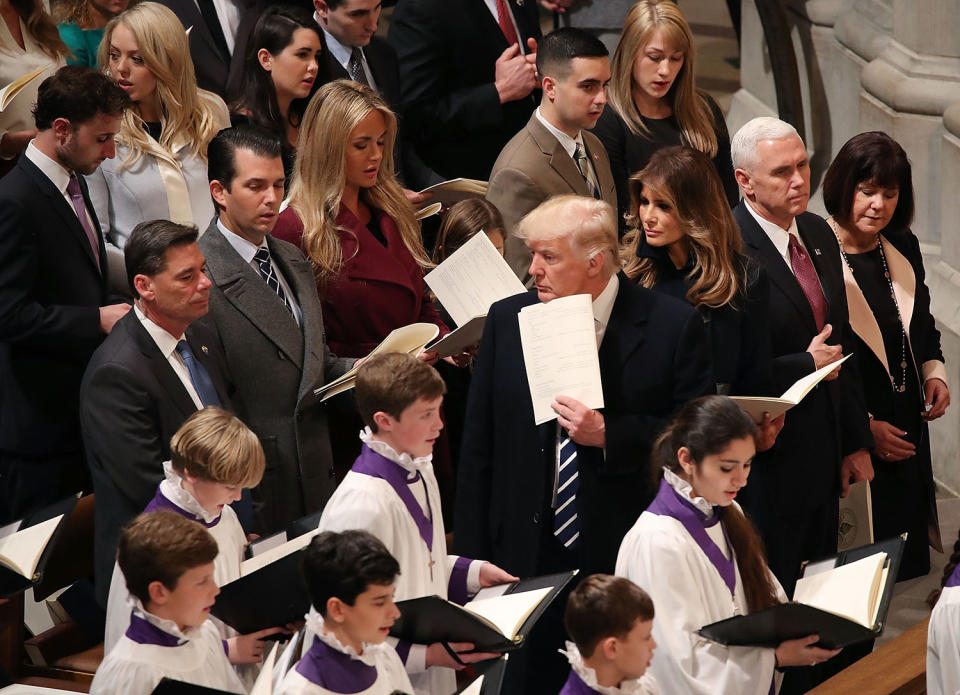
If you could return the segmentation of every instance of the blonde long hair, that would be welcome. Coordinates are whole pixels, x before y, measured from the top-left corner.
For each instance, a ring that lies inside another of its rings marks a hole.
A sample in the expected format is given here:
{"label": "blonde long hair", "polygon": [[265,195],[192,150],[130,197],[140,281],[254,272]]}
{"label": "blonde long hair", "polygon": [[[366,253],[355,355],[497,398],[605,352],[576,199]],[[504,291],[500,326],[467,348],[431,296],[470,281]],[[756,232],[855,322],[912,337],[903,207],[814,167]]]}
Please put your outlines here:
{"label": "blonde long hair", "polygon": [[179,168],[175,153],[178,149],[187,148],[190,155],[206,160],[207,145],[220,129],[228,125],[228,115],[221,99],[212,93],[198,88],[186,33],[180,21],[170,9],[156,2],[141,2],[112,19],[107,25],[98,52],[100,68],[109,75],[109,57],[112,34],[117,25],[122,24],[133,34],[145,65],[156,78],[156,92],[160,106],[161,137],[158,146],[148,135],[136,108],[126,110],[116,141],[131,151],[120,167],[132,167],[144,153],[166,160]]}
{"label": "blonde long hair", "polygon": [[621,253],[625,274],[647,288],[653,287],[659,278],[656,261],[650,258],[638,258],[636,254],[643,232],[638,210],[640,197],[646,187],[669,203],[685,234],[678,243],[685,243],[695,265],[691,273],[693,282],[685,298],[695,307],[716,308],[736,302],[746,285],[746,266],[742,254],[742,242],[739,229],[727,203],[721,181],[711,160],[703,153],[690,147],[674,146],[661,149],[653,154],[645,168],[630,178],[631,205],[627,220],[630,231],[622,238]]}
{"label": "blonde long hair", "polygon": [[344,79],[324,84],[312,98],[304,114],[300,127],[299,146],[288,200],[289,206],[295,210],[303,225],[303,249],[313,265],[318,280],[325,283],[337,276],[344,261],[339,235],[342,230],[336,223],[346,182],[345,158],[348,141],[352,132],[366,116],[375,111],[383,116],[386,127],[382,157],[376,184],[369,188],[361,188],[360,197],[367,204],[386,213],[396,224],[404,244],[418,263],[424,268],[433,267],[422,243],[420,230],[413,207],[406,198],[393,172],[393,148],[397,130],[397,119],[383,100],[367,86]]}
{"label": "blonde long hair", "polygon": [[664,98],[668,100],[686,143],[712,157],[716,155],[718,147],[714,116],[704,96],[696,90],[694,78],[695,47],[691,30],[680,8],[670,0],[639,0],[628,12],[621,37],[612,61],[612,78],[608,95],[609,103],[634,134],[649,136],[649,132],[633,99],[633,67],[637,57],[644,49],[655,31],[660,30],[665,41],[674,45],[684,53],[684,62],[670,90]]}

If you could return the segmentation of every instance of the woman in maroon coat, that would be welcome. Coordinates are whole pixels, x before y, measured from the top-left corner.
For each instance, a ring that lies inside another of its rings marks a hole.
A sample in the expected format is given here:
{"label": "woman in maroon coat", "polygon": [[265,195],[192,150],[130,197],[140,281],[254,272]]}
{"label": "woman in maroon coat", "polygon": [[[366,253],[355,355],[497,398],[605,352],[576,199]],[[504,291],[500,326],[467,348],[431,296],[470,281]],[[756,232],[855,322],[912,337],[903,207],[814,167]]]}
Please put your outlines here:
{"label": "woman in maroon coat", "polygon": [[[380,97],[368,87],[345,79],[326,84],[316,92],[304,113],[289,199],[289,206],[279,217],[273,235],[300,247],[313,266],[321,299],[326,339],[332,351],[341,356],[364,357],[394,329],[416,322],[435,323],[443,336],[449,331],[434,307],[423,278],[424,269],[432,266],[424,247],[414,211],[393,174],[392,154],[397,127],[397,119]],[[361,447],[357,434],[363,423],[355,414],[331,411],[331,440],[338,479],[349,469]],[[435,462],[442,487],[450,465],[442,441],[437,444]],[[419,356],[431,363],[437,356],[428,352]]]}
{"label": "woman in maroon coat", "polygon": [[444,335],[448,331],[431,302],[423,277],[424,269],[431,266],[415,215],[393,173],[392,155],[397,119],[380,97],[366,86],[341,79],[323,86],[311,100],[303,119],[288,207],[280,216],[273,234],[300,247],[313,265],[317,279],[328,345],[335,354],[360,357],[369,353],[391,330],[415,322],[436,323]]}

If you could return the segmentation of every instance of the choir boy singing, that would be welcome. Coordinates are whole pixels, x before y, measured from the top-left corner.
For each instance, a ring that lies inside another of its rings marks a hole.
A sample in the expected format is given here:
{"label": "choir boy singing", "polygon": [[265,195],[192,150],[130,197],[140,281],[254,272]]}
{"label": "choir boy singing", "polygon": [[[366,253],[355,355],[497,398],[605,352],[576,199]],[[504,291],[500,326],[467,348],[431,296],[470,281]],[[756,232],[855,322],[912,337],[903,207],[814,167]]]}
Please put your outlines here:
{"label": "choir boy singing", "polygon": [[388,695],[398,691],[412,694],[413,687],[396,650],[385,641],[390,628],[400,614],[393,601],[395,583],[400,570],[399,564],[380,541],[366,531],[347,531],[343,533],[326,532],[314,537],[304,552],[302,568],[313,609],[307,616],[307,627],[316,637],[295,668],[288,671],[278,688],[277,695],[329,695],[347,693],[362,693],[366,695]]}
{"label": "choir boy singing", "polygon": [[219,590],[214,578],[214,561],[218,553],[217,542],[203,526],[173,511],[161,510],[140,515],[126,527],[119,541],[118,562],[135,604],[126,632],[100,665],[90,688],[92,695],[150,695],[162,678],[168,678],[234,693],[246,692],[228,659],[223,641],[216,627],[207,619]]}
{"label": "choir boy singing", "polygon": [[[406,354],[388,353],[369,357],[360,367],[356,383],[356,402],[366,427],[360,436],[364,444],[360,455],[324,509],[320,524],[320,530],[365,529],[381,540],[400,565],[401,573],[396,585],[397,600],[436,594],[462,604],[480,588],[517,580],[494,564],[447,554],[439,491],[431,462],[433,445],[443,425],[439,413],[446,386],[437,372],[425,363]],[[401,642],[396,645],[418,694],[448,695],[456,689],[453,669],[496,655],[483,653],[463,654],[474,647],[469,643],[453,643],[449,646],[459,653],[459,663],[447,651],[443,644],[417,645]]]}

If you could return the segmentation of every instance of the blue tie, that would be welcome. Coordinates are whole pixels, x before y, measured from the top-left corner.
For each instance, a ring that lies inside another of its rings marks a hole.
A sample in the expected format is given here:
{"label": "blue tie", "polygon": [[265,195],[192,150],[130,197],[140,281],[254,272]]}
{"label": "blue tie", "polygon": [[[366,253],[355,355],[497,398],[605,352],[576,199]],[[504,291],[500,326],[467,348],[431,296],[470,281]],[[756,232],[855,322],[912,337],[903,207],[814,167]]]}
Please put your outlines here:
{"label": "blue tie", "polygon": [[175,348],[181,356],[190,376],[191,381],[201,401],[204,406],[221,406],[220,399],[207,371],[196,359],[189,345],[186,340],[180,340]]}
{"label": "blue tie", "polygon": [[579,482],[578,477],[577,454],[576,444],[569,436],[565,430],[560,428],[560,464],[558,476],[556,498],[556,506],[554,514],[554,535],[566,548],[572,549],[578,540],[580,529],[580,522],[577,511],[576,496]]}
{"label": "blue tie", "polygon": [[274,290],[288,311],[292,312],[292,308],[289,303],[274,271],[269,250],[265,247],[259,247],[254,257],[261,275],[270,288]]}

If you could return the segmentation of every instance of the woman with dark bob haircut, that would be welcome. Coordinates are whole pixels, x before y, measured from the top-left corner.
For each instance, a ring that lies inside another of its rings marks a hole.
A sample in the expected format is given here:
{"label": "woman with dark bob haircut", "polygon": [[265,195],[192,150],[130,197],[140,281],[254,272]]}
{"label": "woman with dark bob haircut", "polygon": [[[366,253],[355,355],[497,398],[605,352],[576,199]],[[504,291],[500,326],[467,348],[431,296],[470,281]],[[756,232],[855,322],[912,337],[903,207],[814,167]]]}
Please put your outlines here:
{"label": "woman with dark bob haircut", "polygon": [[899,581],[927,574],[930,567],[928,542],[941,551],[927,423],[943,415],[950,401],[939,334],[932,315],[919,242],[909,228],[914,210],[911,165],[902,147],[884,132],[859,133],[843,146],[826,173],[823,186],[824,200],[842,257],[850,324],[858,343],[856,347],[875,446],[871,451],[875,477],[872,482],[874,534],[879,538],[910,532],[900,568]]}

